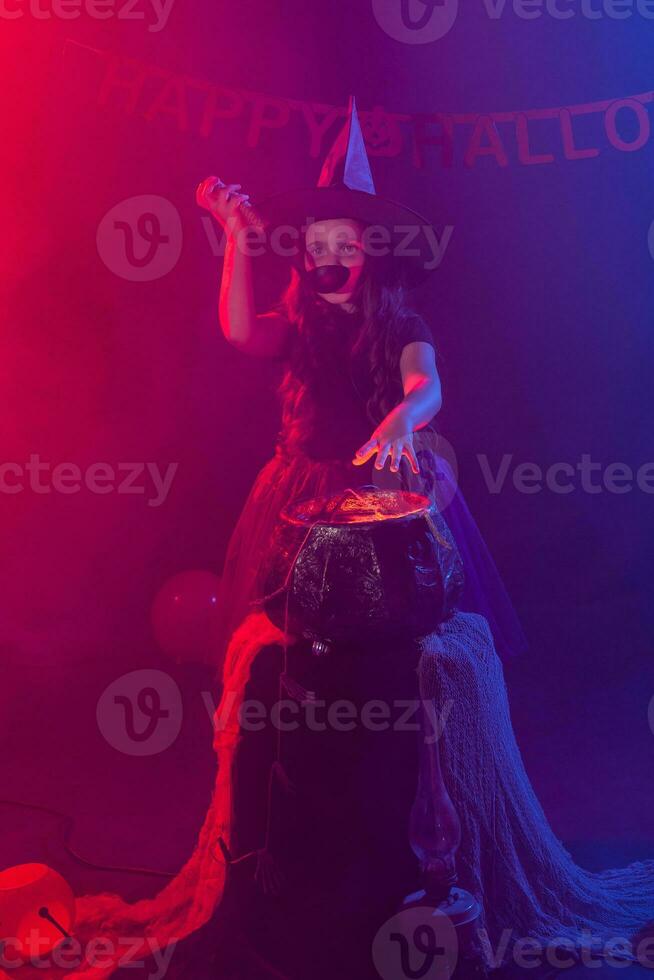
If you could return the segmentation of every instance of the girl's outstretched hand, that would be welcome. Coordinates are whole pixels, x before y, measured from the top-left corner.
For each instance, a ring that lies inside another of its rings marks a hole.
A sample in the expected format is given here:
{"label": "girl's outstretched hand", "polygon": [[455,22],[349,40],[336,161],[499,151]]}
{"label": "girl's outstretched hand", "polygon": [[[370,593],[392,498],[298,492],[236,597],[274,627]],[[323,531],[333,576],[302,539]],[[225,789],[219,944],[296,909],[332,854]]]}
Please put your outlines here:
{"label": "girl's outstretched hand", "polygon": [[196,190],[196,201],[199,206],[207,210],[216,218],[223,228],[243,221],[242,213],[238,213],[241,205],[249,199],[249,194],[238,193],[242,184],[224,184],[221,179],[212,175],[199,184]]}
{"label": "girl's outstretched hand", "polygon": [[356,465],[361,465],[376,455],[375,469],[382,470],[389,458],[391,462],[390,472],[398,472],[402,458],[405,457],[411,466],[413,473],[418,475],[420,470],[413,444],[413,431],[405,432],[403,426],[398,426],[397,422],[386,419],[374,432],[370,440],[358,449],[352,461]]}

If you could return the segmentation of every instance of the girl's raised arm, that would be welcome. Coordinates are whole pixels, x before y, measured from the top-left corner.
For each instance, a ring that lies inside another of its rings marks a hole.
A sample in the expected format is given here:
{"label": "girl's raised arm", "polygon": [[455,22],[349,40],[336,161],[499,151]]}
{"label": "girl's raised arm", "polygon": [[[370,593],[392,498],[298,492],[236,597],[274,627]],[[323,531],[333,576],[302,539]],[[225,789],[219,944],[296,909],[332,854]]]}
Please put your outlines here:
{"label": "girl's raised arm", "polygon": [[248,199],[249,195],[240,193],[241,184],[225,184],[218,178],[212,175],[197,187],[196,202],[212,214],[224,230],[227,237],[218,308],[219,324],[226,339],[233,345],[254,356],[267,357],[278,357],[285,347],[290,327],[287,320],[277,312],[257,314],[255,309],[251,258],[246,251],[238,246],[239,235],[246,230],[248,223],[243,213],[242,206]]}

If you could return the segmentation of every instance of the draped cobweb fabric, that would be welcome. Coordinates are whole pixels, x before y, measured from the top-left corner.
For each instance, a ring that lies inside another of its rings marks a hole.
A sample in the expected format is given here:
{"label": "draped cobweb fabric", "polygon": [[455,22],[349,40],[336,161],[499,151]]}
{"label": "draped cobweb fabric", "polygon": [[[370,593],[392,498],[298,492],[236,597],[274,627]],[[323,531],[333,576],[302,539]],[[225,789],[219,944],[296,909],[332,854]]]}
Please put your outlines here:
{"label": "draped cobweb fabric", "polygon": [[631,942],[639,931],[654,922],[654,860],[633,863],[623,868],[592,873],[577,865],[552,830],[528,778],[514,734],[501,661],[497,655],[488,622],[478,614],[458,612],[424,640],[419,672],[422,696],[434,699],[434,706],[444,724],[439,741],[443,777],[462,824],[462,842],[456,859],[460,882],[482,905],[482,918],[478,925],[480,951],[490,967],[503,952],[506,960],[515,940],[531,936],[544,947],[562,939],[579,953],[591,943],[604,949],[621,940]]}
{"label": "draped cobweb fabric", "polygon": [[[425,640],[419,673],[422,695],[433,699],[441,716],[448,705],[447,721],[440,740],[445,782],[462,822],[462,842],[457,861],[461,882],[483,905],[480,927],[487,930],[490,946],[495,950],[506,928],[518,936],[577,939],[585,927],[602,937],[630,936],[654,919],[654,861],[594,874],[577,866],[553,833],[527,777],[513,733],[498,648],[504,656],[518,651],[525,638],[492,559],[432,435],[417,440],[423,471],[420,477],[403,476],[399,488],[423,492],[439,505],[461,552],[471,585],[462,601],[463,608]],[[156,896],[130,904],[113,892],[78,897],[75,937],[85,949],[88,941],[104,938],[114,945],[116,956],[104,954],[76,970],[48,970],[48,976],[100,980],[113,975],[123,954],[119,943],[131,937],[139,941],[129,951],[133,959],[146,959],[154,946],[162,951],[206,925],[223,898],[227,870],[219,838],[229,847],[232,834],[232,769],[239,736],[238,713],[253,662],[265,646],[292,643],[261,611],[250,611],[257,596],[257,575],[281,508],[292,500],[336,493],[351,485],[354,468],[340,462],[326,464],[299,459],[288,461],[275,457],[260,472],[231,539],[223,579],[225,607],[231,616],[226,624],[222,695],[215,716],[216,779],[211,802],[191,855],[177,875]],[[16,970],[21,980],[45,975],[40,968]],[[481,950],[492,966],[492,953]]]}
{"label": "draped cobweb fabric", "polygon": [[[211,802],[191,855],[177,875],[154,897],[130,903],[116,893],[86,894],[76,899],[76,920],[73,930],[74,939],[88,956],[77,969],[48,967],[47,975],[50,980],[73,976],[81,980],[102,980],[113,975],[118,968],[147,960],[154,950],[163,951],[205,925],[222,899],[226,877],[226,864],[219,841],[223,840],[228,849],[231,842],[232,810],[232,768],[239,735],[239,712],[252,664],[263,647],[285,641],[285,635],[263,613],[249,615],[233,634],[225,658],[223,692],[214,716],[214,747],[217,757],[216,777]],[[11,972],[19,980],[42,978],[46,975],[43,968],[28,966]],[[71,965],[77,958],[77,946],[63,961]]]}
{"label": "draped cobweb fabric", "polygon": [[[480,941],[479,952],[494,967],[496,950],[503,947],[505,957],[515,938],[531,936],[544,943],[564,938],[583,947],[583,929],[602,940],[628,939],[654,919],[654,861],[634,863],[625,868],[592,873],[576,865],[549,825],[528,778],[512,728],[503,673],[487,620],[478,614],[459,611],[423,640],[418,675],[420,695],[433,700],[434,709],[444,722],[439,742],[445,784],[462,822],[462,842],[456,859],[461,885],[471,891],[483,907],[477,935],[486,932],[487,942]],[[256,656],[268,645],[291,642],[261,611],[248,616],[232,636],[225,661],[223,694],[215,715],[216,780],[212,800],[192,854],[177,876],[153,898],[129,904],[117,894],[86,895],[78,899],[75,937],[82,943],[103,937],[115,944],[132,936],[143,942],[129,952],[135,958],[146,958],[154,944],[162,951],[206,924],[220,904],[224,892],[226,868],[217,842],[221,836],[228,848],[232,839],[232,766],[239,737],[238,712]],[[84,980],[100,980],[113,975],[119,963],[103,953],[100,964],[62,973],[51,969],[49,977],[75,976]],[[41,968],[31,972],[17,971],[16,977],[43,977]]]}

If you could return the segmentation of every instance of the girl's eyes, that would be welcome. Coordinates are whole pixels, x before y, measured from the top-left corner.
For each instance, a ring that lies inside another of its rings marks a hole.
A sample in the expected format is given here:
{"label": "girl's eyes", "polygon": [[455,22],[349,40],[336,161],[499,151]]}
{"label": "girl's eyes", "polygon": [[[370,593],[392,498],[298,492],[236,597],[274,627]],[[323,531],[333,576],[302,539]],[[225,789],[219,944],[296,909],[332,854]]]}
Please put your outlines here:
{"label": "girl's eyes", "polygon": [[[345,254],[350,255],[356,254],[357,246],[351,243],[344,242],[338,244],[339,251]],[[325,251],[322,245],[314,245],[309,248],[308,251],[311,256],[320,254]]]}

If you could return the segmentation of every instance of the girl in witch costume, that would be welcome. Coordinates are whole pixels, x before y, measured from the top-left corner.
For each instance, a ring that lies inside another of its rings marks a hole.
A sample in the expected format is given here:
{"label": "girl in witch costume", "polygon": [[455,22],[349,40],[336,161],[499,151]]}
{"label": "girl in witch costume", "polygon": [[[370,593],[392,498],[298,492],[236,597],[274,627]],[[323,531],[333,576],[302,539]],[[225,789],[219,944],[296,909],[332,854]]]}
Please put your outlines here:
{"label": "girl in witch costume", "polygon": [[[223,573],[223,649],[230,643],[223,688],[243,690],[245,672],[269,639],[270,619],[260,613],[239,624],[260,606],[265,584],[258,577],[280,513],[292,500],[328,496],[363,484],[419,492],[430,498],[450,528],[465,569],[465,591],[455,614],[425,639],[419,670],[421,698],[432,700],[437,717],[448,717],[438,738],[444,782],[461,821],[461,842],[455,858],[460,885],[471,893],[482,908],[476,936],[485,938],[479,953],[489,967],[497,967],[521,937],[530,937],[544,948],[560,946],[576,959],[597,946],[608,951],[618,936],[627,937],[634,950],[654,932],[654,859],[594,873],[578,866],[550,826],[528,778],[513,731],[501,660],[525,650],[526,639],[495,565],[442,452],[433,422],[442,404],[435,345],[428,323],[407,305],[406,290],[420,282],[434,265],[434,233],[428,221],[407,208],[377,196],[353,99],[348,119],[326,160],[316,188],[279,195],[257,206],[258,215],[270,226],[294,229],[301,247],[292,260],[291,283],[277,307],[261,316],[254,312],[251,261],[237,246],[238,232],[252,222],[247,193],[212,176],[199,186],[196,199],[227,229],[228,239],[220,298],[220,323],[227,339],[246,353],[282,359],[286,367],[282,386],[282,424],[273,458],[260,471],[229,542]],[[378,242],[391,243],[380,256]]]}
{"label": "girl in witch costume", "polygon": [[[266,220],[308,227],[288,291],[276,309],[259,316],[254,313],[250,259],[238,250],[234,232],[228,241],[220,302],[221,324],[230,341],[249,353],[285,360],[282,426],[274,457],[260,471],[230,541],[224,571],[225,684],[215,716],[214,745],[218,760],[213,795],[194,850],[183,866],[158,894],[133,902],[111,892],[76,896],[75,939],[81,949],[94,949],[99,935],[105,940],[102,957],[86,958],[79,968],[49,969],[48,977],[106,980],[122,965],[127,941],[131,961],[162,951],[207,925],[226,892],[227,861],[220,845],[232,846],[233,771],[240,734],[239,713],[252,667],[267,647],[285,645],[288,638],[255,606],[261,586],[256,574],[281,509],[293,499],[327,495],[361,483],[421,491],[435,501],[455,537],[465,565],[467,591],[458,611],[425,640],[419,668],[421,698],[433,700],[435,717],[448,718],[439,735],[444,781],[461,821],[461,842],[456,859],[460,883],[481,905],[478,935],[485,937],[482,953],[489,967],[497,966],[517,941],[528,937],[545,949],[551,942],[565,956],[600,945],[609,956],[618,937],[643,938],[644,964],[651,966],[651,937],[654,932],[654,859],[594,873],[577,866],[548,823],[525,770],[513,730],[499,652],[508,655],[524,648],[524,636],[494,565],[440,450],[432,420],[441,403],[433,340],[426,322],[405,306],[403,289],[420,280],[431,260],[430,226],[412,211],[376,197],[353,101],[347,125],[327,160],[317,189],[275,198],[258,209]],[[198,188],[197,200],[231,231],[239,227],[248,196],[212,177]],[[369,227],[419,229],[413,255],[372,256],[361,247]],[[181,973],[183,977],[227,976],[219,947],[217,969]],[[19,972],[30,980],[44,970],[27,966]]]}
{"label": "girl in witch costume", "polygon": [[281,386],[282,424],[273,458],[261,469],[228,544],[223,572],[221,649],[225,648],[235,628],[263,595],[263,583],[257,577],[280,512],[291,500],[323,496],[362,485],[418,491],[434,501],[452,531],[465,565],[466,589],[461,606],[488,618],[499,654],[508,658],[526,647],[525,635],[489,551],[456,483],[452,469],[439,451],[439,438],[432,422],[443,404],[433,334],[424,319],[407,305],[406,291],[426,277],[434,264],[436,237],[430,222],[404,206],[377,196],[353,97],[346,123],[326,159],[316,188],[278,195],[256,207],[257,221],[292,232],[299,246],[291,260],[291,283],[274,310],[257,315],[254,307],[251,259],[240,245],[255,218],[240,184],[225,185],[218,177],[207,178],[197,189],[197,203],[209,211],[226,231],[227,241],[219,305],[220,324],[227,340],[247,354],[284,360],[285,372]]}

